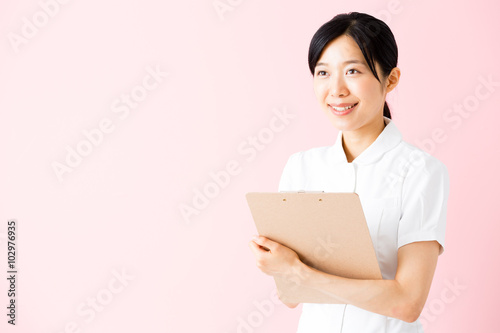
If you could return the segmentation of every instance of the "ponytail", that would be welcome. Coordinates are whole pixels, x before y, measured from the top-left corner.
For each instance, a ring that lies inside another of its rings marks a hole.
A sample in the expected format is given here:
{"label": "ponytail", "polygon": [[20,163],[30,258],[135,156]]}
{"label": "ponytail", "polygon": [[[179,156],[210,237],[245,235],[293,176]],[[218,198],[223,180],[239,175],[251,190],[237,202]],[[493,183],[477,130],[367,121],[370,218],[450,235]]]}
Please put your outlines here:
{"label": "ponytail", "polygon": [[391,119],[391,115],[390,110],[388,106],[387,102],[384,102],[384,105],[383,116],[388,118]]}

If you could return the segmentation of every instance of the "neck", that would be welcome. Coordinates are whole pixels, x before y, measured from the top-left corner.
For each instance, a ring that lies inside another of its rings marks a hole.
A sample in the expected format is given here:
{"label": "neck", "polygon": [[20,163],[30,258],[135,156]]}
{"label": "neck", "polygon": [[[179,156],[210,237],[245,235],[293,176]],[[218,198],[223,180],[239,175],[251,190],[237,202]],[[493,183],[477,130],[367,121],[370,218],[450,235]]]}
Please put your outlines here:
{"label": "neck", "polygon": [[374,142],[386,126],[384,119],[382,118],[380,122],[373,123],[368,126],[365,126],[354,131],[350,131],[342,132],[342,143],[344,151],[346,155],[347,161],[350,163]]}

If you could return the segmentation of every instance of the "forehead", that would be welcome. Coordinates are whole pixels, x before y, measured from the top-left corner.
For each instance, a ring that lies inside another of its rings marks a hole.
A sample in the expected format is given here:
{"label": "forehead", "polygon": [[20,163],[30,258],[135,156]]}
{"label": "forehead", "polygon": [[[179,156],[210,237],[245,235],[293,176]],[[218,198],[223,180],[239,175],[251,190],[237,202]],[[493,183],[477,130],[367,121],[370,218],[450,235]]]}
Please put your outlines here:
{"label": "forehead", "polygon": [[336,65],[341,64],[348,60],[357,60],[361,63],[366,64],[364,57],[359,47],[355,41],[349,36],[345,35],[341,35],[328,43],[323,50],[318,62],[327,63],[332,65]]}

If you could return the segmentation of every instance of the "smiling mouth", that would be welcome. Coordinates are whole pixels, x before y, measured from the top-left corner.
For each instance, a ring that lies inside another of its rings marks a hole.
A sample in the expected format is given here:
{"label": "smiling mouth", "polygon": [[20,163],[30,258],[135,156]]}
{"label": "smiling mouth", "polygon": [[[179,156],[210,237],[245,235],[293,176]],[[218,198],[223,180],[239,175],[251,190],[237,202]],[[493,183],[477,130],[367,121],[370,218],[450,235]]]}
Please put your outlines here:
{"label": "smiling mouth", "polygon": [[359,103],[356,103],[350,106],[344,107],[335,107],[331,105],[329,105],[330,107],[336,111],[341,112],[343,112],[352,108],[356,106]]}

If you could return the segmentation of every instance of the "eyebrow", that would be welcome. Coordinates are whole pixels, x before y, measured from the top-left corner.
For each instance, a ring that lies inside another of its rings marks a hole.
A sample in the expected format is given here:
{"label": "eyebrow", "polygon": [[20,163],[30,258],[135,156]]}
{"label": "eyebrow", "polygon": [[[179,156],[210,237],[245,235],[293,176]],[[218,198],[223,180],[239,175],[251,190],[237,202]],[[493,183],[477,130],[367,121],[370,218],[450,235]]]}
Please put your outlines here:
{"label": "eyebrow", "polygon": [[[365,65],[365,63],[361,61],[356,59],[351,59],[353,60],[348,60],[343,63],[343,65],[350,64],[355,63],[353,64],[358,64]],[[320,62],[316,64],[316,67],[321,66],[328,66],[328,63],[322,62]]]}

